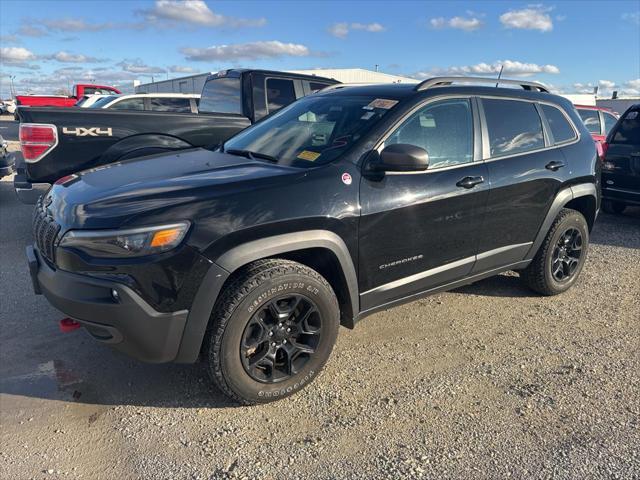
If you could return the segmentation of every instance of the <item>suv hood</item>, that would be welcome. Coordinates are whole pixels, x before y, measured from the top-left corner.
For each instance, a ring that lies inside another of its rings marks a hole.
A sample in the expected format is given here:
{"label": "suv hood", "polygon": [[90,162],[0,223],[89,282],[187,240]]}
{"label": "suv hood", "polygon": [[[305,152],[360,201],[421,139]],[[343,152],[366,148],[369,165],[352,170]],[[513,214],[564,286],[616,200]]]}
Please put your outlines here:
{"label": "suv hood", "polygon": [[262,188],[282,181],[282,177],[296,177],[305,175],[305,171],[295,168],[202,149],[193,149],[178,153],[154,155],[111,164],[64,177],[54,184],[44,200],[50,211],[63,228],[109,228],[121,226],[141,215],[150,215],[159,210],[167,213],[169,207],[176,207],[239,193],[246,189]]}

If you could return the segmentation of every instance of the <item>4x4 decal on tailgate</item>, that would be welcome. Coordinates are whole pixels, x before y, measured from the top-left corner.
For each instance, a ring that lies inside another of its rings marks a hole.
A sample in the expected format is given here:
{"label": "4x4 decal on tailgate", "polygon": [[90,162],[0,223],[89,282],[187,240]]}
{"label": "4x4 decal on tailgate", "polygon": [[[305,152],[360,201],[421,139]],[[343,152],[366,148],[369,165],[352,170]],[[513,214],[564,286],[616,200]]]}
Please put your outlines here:
{"label": "4x4 decal on tailgate", "polygon": [[68,135],[81,136],[112,136],[112,128],[87,127],[79,127],[73,128],[63,127],[62,133]]}

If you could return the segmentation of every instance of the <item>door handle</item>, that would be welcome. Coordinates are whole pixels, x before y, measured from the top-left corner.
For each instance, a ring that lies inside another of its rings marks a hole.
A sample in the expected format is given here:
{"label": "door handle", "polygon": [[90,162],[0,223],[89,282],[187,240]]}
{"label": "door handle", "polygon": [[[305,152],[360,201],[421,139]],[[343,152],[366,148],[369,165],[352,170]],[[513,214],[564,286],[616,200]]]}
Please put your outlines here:
{"label": "door handle", "polygon": [[475,186],[484,182],[484,178],[482,176],[470,177],[472,176],[467,176],[462,179],[456,183],[456,186],[468,189],[474,188]]}
{"label": "door handle", "polygon": [[556,171],[565,166],[565,163],[560,161],[552,161],[545,166],[545,168],[552,171]]}

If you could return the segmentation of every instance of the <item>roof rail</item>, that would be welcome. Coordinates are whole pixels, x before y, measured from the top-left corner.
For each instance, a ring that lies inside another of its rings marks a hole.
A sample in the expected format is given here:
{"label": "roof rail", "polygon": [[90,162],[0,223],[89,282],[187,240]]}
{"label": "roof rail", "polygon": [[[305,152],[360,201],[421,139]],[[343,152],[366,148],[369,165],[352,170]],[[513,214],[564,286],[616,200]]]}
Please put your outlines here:
{"label": "roof rail", "polygon": [[364,83],[338,83],[330,85],[327,86],[317,91],[316,93],[325,92],[331,90],[343,88],[348,87],[360,86],[364,86],[377,85],[377,83],[366,83],[362,82]]}
{"label": "roof rail", "polygon": [[498,84],[519,85],[525,90],[536,90],[540,92],[549,93],[549,90],[545,86],[538,82],[532,82],[517,80],[502,79],[479,77],[473,77],[454,76],[450,77],[436,77],[430,78],[418,84],[415,88],[416,91],[423,91],[433,87],[448,86],[455,82],[464,83],[495,83],[497,88]]}

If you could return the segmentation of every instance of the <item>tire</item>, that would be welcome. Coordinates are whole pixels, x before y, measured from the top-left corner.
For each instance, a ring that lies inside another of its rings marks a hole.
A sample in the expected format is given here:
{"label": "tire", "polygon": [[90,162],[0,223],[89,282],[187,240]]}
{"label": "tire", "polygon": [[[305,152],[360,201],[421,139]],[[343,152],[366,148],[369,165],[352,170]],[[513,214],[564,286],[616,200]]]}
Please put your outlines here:
{"label": "tire", "polygon": [[247,405],[271,402],[294,394],[314,380],[327,362],[336,340],[339,327],[339,306],[331,286],[319,273],[304,265],[291,261],[279,259],[267,259],[251,263],[234,276],[222,293],[214,308],[205,340],[205,357],[210,376],[217,387],[230,398],[241,404]]}
{"label": "tire", "polygon": [[625,204],[620,202],[609,200],[602,200],[602,207],[603,211],[609,214],[621,214],[625,210],[626,206]]}
{"label": "tire", "polygon": [[[521,272],[521,276],[528,287],[544,296],[557,295],[569,289],[577,280],[586,260],[589,240],[589,233],[587,223],[584,217],[580,212],[569,209],[563,209],[556,218],[548,232],[540,248],[529,266]],[[563,258],[570,259],[563,262]],[[576,231],[580,238],[575,235]]]}

